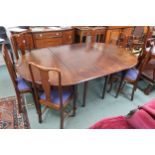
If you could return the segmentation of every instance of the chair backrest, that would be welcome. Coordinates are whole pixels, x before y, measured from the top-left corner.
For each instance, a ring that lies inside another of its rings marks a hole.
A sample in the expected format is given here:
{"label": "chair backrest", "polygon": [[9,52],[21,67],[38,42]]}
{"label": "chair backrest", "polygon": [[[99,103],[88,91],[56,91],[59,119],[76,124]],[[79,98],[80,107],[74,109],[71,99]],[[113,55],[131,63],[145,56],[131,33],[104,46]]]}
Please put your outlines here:
{"label": "chair backrest", "polygon": [[152,50],[154,47],[154,45],[151,45],[148,51],[146,47],[145,50],[140,62],[139,67],[138,65],[139,73],[140,75],[141,71],[142,73],[145,67],[149,61],[151,57],[152,51]]}
{"label": "chair backrest", "polygon": [[[24,55],[26,51],[26,47],[29,47],[28,42],[26,40],[25,33],[21,33],[19,34],[15,34],[11,35],[11,39],[10,37],[12,45],[14,52],[15,55],[17,60],[19,59],[21,53],[21,55]],[[31,49],[29,48],[28,48],[29,50]]]}
{"label": "chair backrest", "polygon": [[51,100],[51,96],[52,84],[49,79],[49,73],[51,73],[51,72],[57,75],[56,76],[56,77],[58,81],[58,91],[60,99],[60,103],[62,106],[62,93],[61,78],[61,74],[60,70],[59,70],[56,68],[46,68],[42,66],[36,64],[32,62],[30,62],[29,65],[30,74],[32,79],[32,83],[35,93],[38,99],[38,87],[36,82],[35,81],[34,70],[38,70],[40,74],[41,82],[45,95],[45,100],[48,102],[52,102]]}
{"label": "chair backrest", "polygon": [[144,38],[143,42],[145,43],[143,43],[141,51],[142,51],[140,55],[139,53],[138,59],[138,63],[139,62],[137,66],[139,66],[139,64],[144,57],[145,57],[145,53],[147,49],[147,48],[151,48],[152,44],[151,43],[152,40],[149,39],[150,35],[150,32],[151,30],[149,26],[147,26],[147,31],[144,37]]}
{"label": "chair backrest", "polygon": [[10,76],[15,88],[17,87],[16,82],[17,77],[13,64],[10,54],[5,44],[3,44],[2,47],[2,51],[3,57],[5,61],[7,68],[9,72]]}
{"label": "chair backrest", "polygon": [[135,26],[133,32],[133,36],[138,37],[143,37],[144,31],[144,26]]}

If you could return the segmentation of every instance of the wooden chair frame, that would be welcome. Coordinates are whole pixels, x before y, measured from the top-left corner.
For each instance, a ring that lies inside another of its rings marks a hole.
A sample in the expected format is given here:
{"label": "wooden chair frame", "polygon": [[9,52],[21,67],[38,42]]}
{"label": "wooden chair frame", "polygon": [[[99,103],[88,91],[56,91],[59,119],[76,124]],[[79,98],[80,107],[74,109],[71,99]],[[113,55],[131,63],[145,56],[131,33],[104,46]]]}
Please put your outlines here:
{"label": "wooden chair frame", "polygon": [[17,85],[17,81],[16,78],[17,80],[17,75],[15,69],[13,65],[12,59],[11,59],[6,46],[4,43],[2,46],[2,52],[4,59],[6,63],[7,68],[14,86],[17,99],[18,103],[19,114],[20,113],[22,112],[22,96],[20,95],[27,93],[32,93],[32,94],[35,104],[36,107],[36,101],[34,96],[34,92],[33,89],[29,88],[31,89],[22,90],[22,91],[19,90]]}
{"label": "wooden chair frame", "polygon": [[[141,76],[141,74],[149,60],[150,60],[151,55],[151,51],[153,47],[152,48],[151,46],[150,51],[144,53],[146,53],[144,57],[143,55],[143,59],[141,59],[141,61],[139,65],[140,66],[137,66],[139,72],[137,76],[136,80],[132,80],[125,77],[124,76],[123,79],[121,79],[127,83],[129,83],[133,85],[133,88],[131,96],[131,102],[133,100],[134,96],[134,92],[136,91],[138,82]],[[123,89],[124,85],[122,87],[122,81],[117,91],[116,95],[117,97],[121,89]],[[126,73],[125,71],[124,75],[125,76],[125,72]]]}
{"label": "wooden chair frame", "polygon": [[[53,109],[60,111],[60,127],[61,129],[64,128],[64,110],[65,108],[73,97],[74,97],[73,106],[73,116],[75,116],[76,108],[76,97],[75,92],[73,89],[73,94],[66,100],[64,104],[63,105],[63,101],[62,97],[63,91],[61,83],[61,71],[56,68],[46,68],[42,66],[36,64],[32,62],[29,62],[29,68],[32,80],[32,84],[35,92],[35,96],[37,101],[37,109],[39,117],[39,121],[41,124],[42,120],[42,115],[41,108],[41,104]],[[51,91],[52,85],[50,81],[49,80],[49,72],[53,72],[57,74],[58,76],[58,91],[60,99],[60,105],[58,105],[54,104],[51,100]],[[35,79],[33,71],[33,67],[39,70],[41,79],[42,87],[44,91],[46,99],[45,100],[41,99],[39,99],[39,95],[38,86],[36,82],[35,83]]]}

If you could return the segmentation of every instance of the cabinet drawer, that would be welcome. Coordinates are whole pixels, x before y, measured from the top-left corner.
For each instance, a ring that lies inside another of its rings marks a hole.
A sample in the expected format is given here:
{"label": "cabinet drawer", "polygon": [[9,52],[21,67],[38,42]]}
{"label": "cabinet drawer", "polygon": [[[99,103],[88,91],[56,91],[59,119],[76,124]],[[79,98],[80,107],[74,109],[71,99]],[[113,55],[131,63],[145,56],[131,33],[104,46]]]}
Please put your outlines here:
{"label": "cabinet drawer", "polygon": [[48,32],[44,33],[39,33],[33,34],[34,39],[44,39],[57,38],[62,37],[62,32]]}
{"label": "cabinet drawer", "polygon": [[55,38],[51,39],[46,39],[40,40],[42,39],[35,40],[35,48],[44,48],[48,47],[57,46],[62,44],[62,39],[60,38]]}

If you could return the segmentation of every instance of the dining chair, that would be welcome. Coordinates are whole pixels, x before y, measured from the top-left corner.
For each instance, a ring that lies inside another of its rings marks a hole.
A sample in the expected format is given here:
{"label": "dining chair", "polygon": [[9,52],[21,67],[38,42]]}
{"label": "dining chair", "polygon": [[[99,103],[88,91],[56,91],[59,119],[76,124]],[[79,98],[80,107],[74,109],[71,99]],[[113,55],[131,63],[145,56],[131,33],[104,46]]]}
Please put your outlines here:
{"label": "dining chair", "polygon": [[141,26],[135,26],[133,31],[131,35],[131,36],[128,37],[128,45],[129,47],[132,51],[132,53],[137,54],[141,54],[142,50],[143,50],[143,46],[145,41],[148,36],[148,33],[150,33],[150,28],[148,25],[147,27]]}
{"label": "dining chair", "polygon": [[29,45],[25,35],[25,32],[17,34],[15,34],[11,35],[10,39],[12,44],[12,47],[17,61],[19,59],[20,55],[25,55],[26,51],[30,51],[30,45]]}
{"label": "dining chair", "polygon": [[[151,56],[150,59],[142,73],[142,79],[144,79],[148,85],[147,86],[144,90],[144,92],[146,95],[150,95],[148,94],[153,90],[155,83],[155,64],[154,60],[155,56],[154,57],[155,53],[155,46],[154,46],[151,52]],[[155,38],[149,38],[147,42],[147,47],[148,49],[150,45],[155,45]]]}
{"label": "dining chair", "polygon": [[34,100],[35,106],[36,104],[36,103],[33,89],[31,87],[24,79],[17,75],[15,69],[13,65],[13,63],[7,48],[5,44],[3,44],[2,47],[2,52],[6,65],[12,81],[14,86],[15,91],[18,103],[18,108],[20,113],[21,113],[23,109],[22,110],[23,103],[22,105],[23,94],[28,93],[32,93],[32,95]]}
{"label": "dining chair", "polygon": [[[120,84],[117,91],[116,96],[117,97],[120,92],[120,90],[122,90],[126,83],[128,83],[132,85],[133,85],[133,87],[131,97],[131,101],[133,100],[134,96],[134,92],[136,91],[138,83],[140,79],[142,73],[145,68],[145,67],[150,59],[151,55],[151,51],[153,48],[153,46],[151,46],[151,48],[149,50],[145,49],[144,53],[141,60],[140,61],[135,68],[132,68],[128,70],[121,73],[120,72],[121,76],[122,77],[123,77],[122,81],[120,81]],[[122,86],[123,81],[124,83]],[[125,75],[122,75],[123,74]]]}
{"label": "dining chair", "polygon": [[[42,66],[36,64],[32,62],[30,62],[29,65],[30,74],[32,79],[32,83],[35,93],[37,104],[36,108],[37,107],[39,122],[40,124],[42,121],[42,114],[41,105],[43,105],[46,107],[56,110],[60,112],[60,128],[63,129],[64,127],[64,115],[65,109],[72,99],[73,99],[73,107],[72,105],[73,115],[71,116],[75,116],[76,110],[76,100],[75,87],[73,86],[66,87],[62,87],[62,80],[61,71],[56,68],[46,68]],[[36,70],[39,71],[41,80],[41,84],[43,89],[41,92],[39,88],[38,90],[38,85],[36,81],[35,82],[35,77],[34,75]],[[52,82],[50,80],[49,74],[52,74],[57,79],[54,79],[58,82],[58,86],[56,87],[52,86]]]}

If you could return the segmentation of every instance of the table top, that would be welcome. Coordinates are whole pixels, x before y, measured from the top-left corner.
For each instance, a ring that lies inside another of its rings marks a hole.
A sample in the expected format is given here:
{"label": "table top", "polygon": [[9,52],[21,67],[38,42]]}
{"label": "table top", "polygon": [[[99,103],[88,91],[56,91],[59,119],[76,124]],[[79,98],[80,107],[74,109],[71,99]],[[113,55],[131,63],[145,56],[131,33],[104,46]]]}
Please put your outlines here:
{"label": "table top", "polygon": [[[134,67],[137,63],[137,58],[126,50],[120,47],[113,45],[101,43],[84,43],[82,44],[78,44],[66,45],[49,48],[39,49],[33,50],[20,58],[17,63],[17,71],[20,76],[29,81],[31,81],[31,79],[28,67],[28,62],[31,61],[35,62],[37,64],[41,65],[45,67],[53,67],[57,68],[61,70],[62,80],[62,85],[64,86],[77,84],[97,78],[115,73],[121,71]],[[53,85],[58,85],[55,75],[53,73],[49,73],[50,81],[51,81]],[[35,78],[36,82],[41,83],[40,77],[38,71],[34,70],[35,74]]]}

